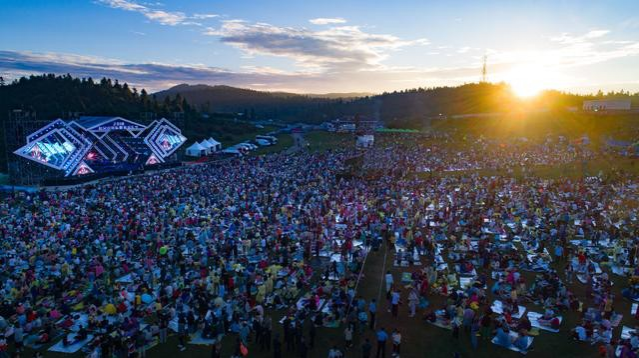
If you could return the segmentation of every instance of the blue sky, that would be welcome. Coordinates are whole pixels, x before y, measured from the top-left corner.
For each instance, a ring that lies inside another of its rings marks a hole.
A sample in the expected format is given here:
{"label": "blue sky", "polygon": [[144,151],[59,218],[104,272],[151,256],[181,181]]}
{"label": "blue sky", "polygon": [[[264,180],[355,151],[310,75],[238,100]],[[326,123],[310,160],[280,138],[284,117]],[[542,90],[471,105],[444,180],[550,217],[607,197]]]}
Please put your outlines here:
{"label": "blue sky", "polygon": [[531,95],[546,87],[584,93],[599,89],[639,91],[639,1],[423,1],[411,0],[379,1],[203,0],[161,1],[115,0],[2,0],[2,21],[0,25],[0,75],[10,79],[33,73],[70,73],[76,76],[113,77],[153,91],[181,83],[224,84],[266,90],[284,90],[298,92],[377,92],[427,86],[456,85],[479,80],[482,56],[488,57],[488,81],[508,81],[521,95]]}

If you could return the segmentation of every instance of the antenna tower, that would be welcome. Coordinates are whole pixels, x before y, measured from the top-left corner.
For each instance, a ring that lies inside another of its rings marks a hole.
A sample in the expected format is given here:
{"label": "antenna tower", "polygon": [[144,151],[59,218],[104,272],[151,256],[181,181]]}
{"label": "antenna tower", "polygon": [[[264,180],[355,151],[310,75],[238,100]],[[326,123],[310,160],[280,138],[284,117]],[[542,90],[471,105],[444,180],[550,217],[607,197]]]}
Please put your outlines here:
{"label": "antenna tower", "polygon": [[481,83],[483,83],[487,82],[486,77],[487,79],[487,57],[485,54],[483,57],[482,75],[481,79]]}

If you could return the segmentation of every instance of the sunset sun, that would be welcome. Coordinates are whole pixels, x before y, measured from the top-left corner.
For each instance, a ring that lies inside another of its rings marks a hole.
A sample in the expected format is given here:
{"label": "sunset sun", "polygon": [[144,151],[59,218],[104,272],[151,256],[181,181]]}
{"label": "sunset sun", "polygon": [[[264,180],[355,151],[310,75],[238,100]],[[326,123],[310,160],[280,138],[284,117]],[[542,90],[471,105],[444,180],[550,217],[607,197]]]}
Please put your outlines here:
{"label": "sunset sun", "polygon": [[543,68],[542,66],[536,65],[523,65],[513,69],[508,73],[506,75],[505,81],[509,83],[514,93],[518,96],[524,98],[534,97],[544,90],[551,88],[556,88],[559,84],[559,75]]}

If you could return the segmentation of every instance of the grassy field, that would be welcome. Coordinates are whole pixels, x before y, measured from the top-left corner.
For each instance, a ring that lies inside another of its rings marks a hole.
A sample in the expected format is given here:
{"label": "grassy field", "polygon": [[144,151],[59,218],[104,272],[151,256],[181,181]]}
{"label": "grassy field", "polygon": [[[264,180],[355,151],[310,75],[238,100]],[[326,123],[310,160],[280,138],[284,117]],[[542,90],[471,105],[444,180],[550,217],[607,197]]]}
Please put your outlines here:
{"label": "grassy field", "polygon": [[340,133],[321,131],[315,131],[304,134],[304,137],[309,145],[309,150],[312,152],[318,152],[338,148],[352,147],[354,145],[355,141],[353,134],[347,133]]}
{"label": "grassy field", "polygon": [[279,134],[275,136],[278,140],[277,144],[271,146],[261,147],[255,151],[250,154],[252,155],[261,155],[280,152],[287,149],[293,145],[293,139],[291,135],[287,133],[282,133],[284,134]]}
{"label": "grassy field", "polygon": [[246,141],[250,140],[254,140],[256,135],[264,135],[276,129],[276,127],[265,126],[265,128],[252,128],[254,129],[240,134],[234,134],[230,133],[226,134],[220,139],[214,138],[222,143],[223,148]]}

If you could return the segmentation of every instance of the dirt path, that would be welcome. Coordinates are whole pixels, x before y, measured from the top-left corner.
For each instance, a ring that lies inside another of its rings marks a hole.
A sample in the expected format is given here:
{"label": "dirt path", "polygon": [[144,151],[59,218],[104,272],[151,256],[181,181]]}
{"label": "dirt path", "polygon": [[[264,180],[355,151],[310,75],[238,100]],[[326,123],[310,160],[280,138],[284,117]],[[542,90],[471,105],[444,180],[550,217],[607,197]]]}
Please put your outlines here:
{"label": "dirt path", "polygon": [[291,135],[293,139],[293,145],[289,148],[288,148],[286,152],[287,154],[291,154],[304,149],[307,145],[307,141],[305,139],[303,135],[303,133],[291,133]]}

